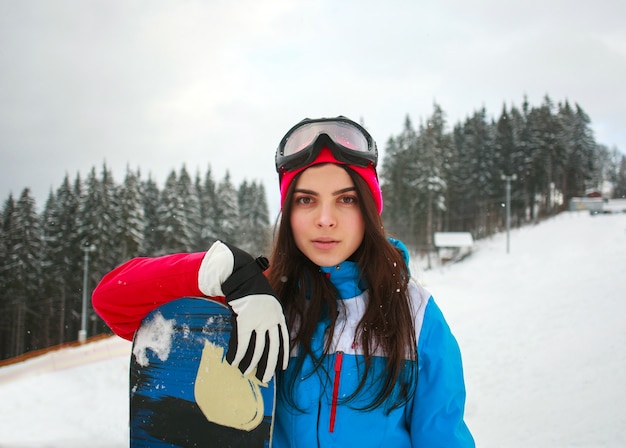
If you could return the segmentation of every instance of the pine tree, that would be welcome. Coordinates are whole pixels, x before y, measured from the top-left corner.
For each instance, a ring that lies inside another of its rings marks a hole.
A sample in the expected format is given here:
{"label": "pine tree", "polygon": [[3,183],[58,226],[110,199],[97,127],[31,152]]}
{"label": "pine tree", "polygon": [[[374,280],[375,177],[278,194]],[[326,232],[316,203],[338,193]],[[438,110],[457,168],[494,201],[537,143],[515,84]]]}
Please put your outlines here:
{"label": "pine tree", "polygon": [[244,180],[240,185],[237,192],[237,200],[239,213],[238,230],[238,246],[242,249],[250,253],[254,253],[252,246],[252,236],[254,231],[252,222],[253,222],[254,207],[252,194],[252,185],[248,185],[247,181]]}
{"label": "pine tree", "polygon": [[577,104],[575,112],[567,101],[563,104],[559,104],[558,117],[562,134],[559,139],[563,148],[563,155],[561,176],[557,181],[558,190],[564,195],[564,203],[568,204],[571,198],[584,196],[586,188],[593,186],[594,162],[598,151],[589,125],[590,121],[585,112]]}
{"label": "pine tree", "polygon": [[531,127],[531,143],[536,149],[536,157],[533,161],[533,177],[539,201],[539,217],[552,216],[558,205],[558,194],[557,189],[563,170],[565,149],[563,143],[560,139],[562,135],[562,122],[553,112],[554,108],[552,101],[546,96],[542,105],[538,108],[534,108],[529,117],[529,123]]}
{"label": "pine tree", "polygon": [[485,108],[475,112],[464,124],[461,136],[457,134],[456,144],[461,145],[456,152],[460,159],[458,164],[460,170],[456,178],[461,180],[460,188],[463,192],[463,199],[468,205],[468,213],[473,222],[471,226],[475,239],[490,235],[493,230],[496,203],[494,201],[499,200],[497,186],[501,181],[500,174],[496,161],[493,125],[487,121]]}
{"label": "pine tree", "polygon": [[163,244],[162,236],[160,233],[160,226],[158,208],[159,206],[161,193],[155,181],[150,176],[146,181],[142,183],[142,207],[144,211],[143,245],[141,247],[140,255],[145,256],[155,255],[159,253],[159,249]]}
{"label": "pine tree", "polygon": [[613,198],[626,199],[626,156],[622,155],[618,165],[616,172],[614,185],[613,190]]}
{"label": "pine tree", "polygon": [[525,173],[525,144],[524,137],[526,128],[526,116],[514,106],[510,109],[509,120],[511,124],[513,136],[513,151],[510,156],[511,162],[511,171],[509,175],[515,176],[515,180],[511,184],[511,214],[512,218],[517,220],[517,226],[521,225],[526,219],[528,205],[524,187],[526,182]]}
{"label": "pine tree", "polygon": [[449,231],[468,231],[472,229],[471,221],[470,205],[465,199],[466,194],[464,173],[465,169],[462,162],[463,156],[462,152],[465,144],[464,139],[464,132],[462,124],[456,124],[453,128],[451,136],[452,142],[446,177],[447,181],[447,195],[448,211],[445,217],[446,221],[445,225],[445,229]]}
{"label": "pine tree", "polygon": [[192,251],[196,246],[197,242],[200,238],[201,232],[201,224],[202,220],[198,194],[184,165],[179,172],[178,181],[178,190],[177,195],[179,196],[181,203],[180,215],[185,217],[182,221],[184,235],[186,236],[185,247],[185,251]]}
{"label": "pine tree", "polygon": [[62,343],[76,338],[78,326],[71,327],[72,318],[66,305],[69,297],[77,297],[81,287],[81,274],[82,247],[80,243],[78,214],[81,192],[81,182],[78,175],[73,187],[70,183],[67,174],[61,185],[57,190],[53,198],[48,201],[44,210],[43,229],[45,252],[45,257],[43,277],[46,285],[45,291],[53,300],[53,315],[57,317],[57,329],[51,328],[57,343]]}
{"label": "pine tree", "polygon": [[549,183],[551,162],[549,156],[549,152],[545,147],[541,130],[542,124],[545,120],[550,120],[550,111],[544,107],[542,108],[532,108],[528,113],[526,137],[527,139],[527,176],[528,180],[527,187],[527,193],[529,197],[529,206],[532,220],[534,221],[540,217],[539,209],[545,208],[541,199],[542,193],[546,192],[546,185]]}
{"label": "pine tree", "polygon": [[117,232],[116,240],[119,247],[120,261],[124,261],[137,256],[143,252],[145,244],[144,239],[145,235],[144,230],[146,226],[142,195],[142,188],[139,174],[131,171],[128,167],[123,185],[118,190],[119,212],[116,221],[119,224],[116,226]]}
{"label": "pine tree", "polygon": [[[89,255],[87,292],[83,291],[83,287],[80,288],[80,296],[72,298],[68,305],[74,312],[77,321],[82,315],[83,294],[91,295],[91,291],[102,277],[120,263],[122,255],[116,238],[120,235],[120,225],[117,219],[119,215],[119,206],[116,195],[116,188],[112,174],[105,164],[103,166],[100,180],[97,176],[94,167],[86,179],[85,193],[80,202],[79,211],[79,237],[82,254],[87,250],[92,249]],[[105,328],[102,322],[95,318],[89,302],[87,308],[88,318],[91,323],[92,327],[87,334],[95,334]],[[83,261],[78,272],[81,273],[85,270]]]}
{"label": "pine tree", "polygon": [[256,202],[255,213],[253,221],[257,229],[254,240],[256,252],[254,253],[264,253],[270,251],[270,235],[271,231],[269,211],[265,189],[262,183],[255,184],[255,188]]}
{"label": "pine tree", "polygon": [[9,238],[15,206],[15,202],[13,196],[9,195],[2,208],[0,216],[1,219],[0,224],[0,352],[1,358],[4,358],[15,355],[13,324],[14,311],[16,303],[14,297],[17,291],[15,285],[12,280],[11,273],[13,267],[10,255],[11,244]]}
{"label": "pine tree", "polygon": [[37,313],[37,307],[41,300],[40,292],[41,288],[41,234],[40,219],[36,212],[35,201],[30,195],[30,190],[26,187],[15,205],[8,231],[6,235],[9,246],[9,274],[11,278],[10,284],[13,291],[14,310],[13,315],[13,354],[20,354],[33,348],[37,348],[37,340],[32,338],[31,330],[35,327],[41,315]]}
{"label": "pine tree", "polygon": [[388,232],[397,236],[402,235],[407,244],[416,244],[414,216],[414,199],[410,191],[409,182],[413,175],[410,171],[412,153],[418,138],[408,114],[405,119],[403,130],[399,136],[389,138],[385,148],[385,155],[380,173],[384,198],[383,218]]}
{"label": "pine tree", "polygon": [[216,185],[213,179],[210,165],[205,174],[203,182],[198,176],[196,183],[196,189],[198,193],[200,212],[201,231],[199,236],[200,238],[196,245],[196,250],[205,250],[218,238],[214,233],[215,224],[216,192]]}
{"label": "pine tree", "polygon": [[53,324],[60,320],[58,306],[55,294],[57,292],[54,288],[50,273],[52,266],[50,239],[48,235],[49,227],[52,221],[51,216],[51,212],[54,208],[54,204],[56,200],[54,194],[50,191],[41,217],[41,248],[40,259],[41,279],[40,294],[42,298],[42,302],[39,307],[42,318],[36,329],[40,347],[47,347],[59,340],[58,327]]}
{"label": "pine tree", "polygon": [[[494,192],[500,199],[503,206],[502,209],[506,213],[505,207],[510,206],[511,219],[515,219],[515,208],[520,212],[520,207],[515,207],[513,203],[518,202],[514,200],[520,196],[515,192],[518,190],[517,186],[521,176],[520,170],[522,156],[519,146],[518,136],[523,128],[523,121],[520,114],[514,109],[509,113],[504,105],[500,116],[495,126],[495,154],[496,158],[495,162],[503,182],[495,183]],[[507,181],[511,189],[511,204],[505,204],[505,198],[506,194],[505,190]],[[507,214],[503,213],[500,218],[499,226],[504,229],[505,215]],[[522,126],[522,128],[516,128],[516,126]]]}
{"label": "pine tree", "polygon": [[214,222],[213,233],[216,238],[230,243],[235,245],[239,245],[238,231],[239,209],[238,210],[237,192],[231,181],[229,172],[227,171],[222,181],[218,184],[216,192],[216,204],[214,208]]}
{"label": "pine tree", "polygon": [[239,247],[253,255],[265,252],[268,248],[269,213],[265,197],[265,192],[262,186],[257,185],[255,181],[249,184],[245,180],[238,189],[239,229],[238,233],[239,237]]}
{"label": "pine tree", "polygon": [[510,175],[514,173],[514,162],[515,146],[513,125],[512,124],[506,106],[503,106],[500,116],[496,124],[494,145],[495,153],[497,156],[497,165],[503,175]]}
{"label": "pine tree", "polygon": [[179,186],[177,177],[175,172],[171,171],[165,183],[157,210],[159,218],[158,236],[161,242],[160,246],[157,250],[157,255],[162,255],[172,253],[187,251],[191,236],[187,233],[188,229],[183,201],[179,194]]}
{"label": "pine tree", "polygon": [[420,125],[419,134],[417,140],[415,156],[411,160],[411,167],[412,177],[409,183],[414,190],[414,195],[419,205],[420,214],[425,218],[421,240],[429,251],[433,249],[433,232],[441,226],[440,214],[446,210],[445,198],[447,189],[446,174],[446,165],[451,149],[451,138],[445,131],[445,115],[439,106],[435,103],[433,113],[427,120],[425,125]]}

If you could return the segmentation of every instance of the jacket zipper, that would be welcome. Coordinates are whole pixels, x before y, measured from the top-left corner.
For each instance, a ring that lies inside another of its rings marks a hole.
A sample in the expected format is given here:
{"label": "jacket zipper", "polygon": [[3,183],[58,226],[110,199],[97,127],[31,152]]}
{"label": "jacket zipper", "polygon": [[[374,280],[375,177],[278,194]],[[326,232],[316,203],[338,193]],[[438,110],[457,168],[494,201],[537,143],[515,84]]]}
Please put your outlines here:
{"label": "jacket zipper", "polygon": [[335,364],[334,368],[335,374],[331,408],[329,432],[333,434],[335,424],[337,403],[339,394],[340,376],[343,357],[343,352],[339,351],[336,354]]}

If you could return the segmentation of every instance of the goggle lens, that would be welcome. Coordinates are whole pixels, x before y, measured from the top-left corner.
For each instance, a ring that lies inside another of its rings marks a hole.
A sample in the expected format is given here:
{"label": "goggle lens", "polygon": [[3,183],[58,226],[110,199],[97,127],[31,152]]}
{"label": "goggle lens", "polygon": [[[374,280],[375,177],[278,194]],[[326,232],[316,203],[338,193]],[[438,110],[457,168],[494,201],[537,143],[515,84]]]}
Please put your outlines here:
{"label": "goggle lens", "polygon": [[336,118],[306,119],[296,125],[288,131],[281,141],[277,150],[275,159],[277,172],[281,173],[304,167],[311,163],[324,145],[328,146],[337,160],[344,163],[365,166],[371,164],[375,167],[377,163],[378,155],[376,144],[367,131],[361,126],[345,117],[341,116]]}
{"label": "goggle lens", "polygon": [[296,154],[313,144],[321,134],[326,134],[337,144],[351,150],[366,153],[370,151],[370,146],[368,141],[361,131],[348,123],[338,122],[313,122],[301,126],[297,128],[286,138],[281,154],[285,157]]}

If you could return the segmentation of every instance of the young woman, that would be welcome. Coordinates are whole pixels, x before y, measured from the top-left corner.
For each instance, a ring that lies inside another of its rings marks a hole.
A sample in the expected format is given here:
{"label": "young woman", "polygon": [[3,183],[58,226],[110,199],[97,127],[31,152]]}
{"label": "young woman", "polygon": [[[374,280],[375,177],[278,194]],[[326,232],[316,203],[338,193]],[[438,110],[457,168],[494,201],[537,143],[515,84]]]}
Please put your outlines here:
{"label": "young woman", "polygon": [[[218,242],[205,254],[181,254],[129,262],[107,276],[93,294],[94,306],[116,333],[130,338],[144,315],[158,303],[186,295],[226,296],[245,330],[239,336],[242,354],[252,331],[266,333],[269,349],[261,344],[248,369],[253,368],[263,349],[270,353],[267,370],[260,375],[267,379],[277,367],[278,394],[275,414],[274,447],[474,447],[474,441],[464,421],[465,388],[459,348],[443,316],[430,294],[411,279],[408,267],[408,252],[401,242],[386,237],[380,216],[383,202],[376,171],[377,153],[375,142],[364,128],[343,116],[330,119],[304,120],[293,127],[282,139],[276,154],[276,167],[279,174],[282,212],[267,276],[272,290],[230,298],[220,288],[226,279],[238,271],[242,257],[237,248]],[[136,299],[127,288],[136,289],[135,294],[145,293],[148,284],[149,294]],[[244,317],[250,307],[256,319]],[[284,328],[289,328],[289,342],[285,335]]]}

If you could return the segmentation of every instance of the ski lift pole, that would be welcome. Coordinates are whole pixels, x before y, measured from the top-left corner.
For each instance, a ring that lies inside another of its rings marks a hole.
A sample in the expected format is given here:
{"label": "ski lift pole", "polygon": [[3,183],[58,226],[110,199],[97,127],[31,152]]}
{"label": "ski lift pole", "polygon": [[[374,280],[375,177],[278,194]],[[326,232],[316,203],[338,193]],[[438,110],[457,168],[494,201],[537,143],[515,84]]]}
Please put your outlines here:
{"label": "ski lift pole", "polygon": [[517,180],[517,176],[514,174],[509,176],[505,175],[501,175],[501,179],[506,182],[506,203],[505,208],[506,206],[506,230],[507,234],[506,253],[508,254],[510,251],[510,222],[511,216],[510,218],[511,185],[511,181]]}
{"label": "ski lift pole", "polygon": [[88,279],[89,257],[89,253],[94,251],[96,247],[92,243],[92,245],[85,244],[82,249],[84,252],[84,266],[83,289],[82,307],[81,320],[81,328],[78,334],[78,339],[81,344],[86,341],[87,333],[86,327],[87,315],[87,299]]}

